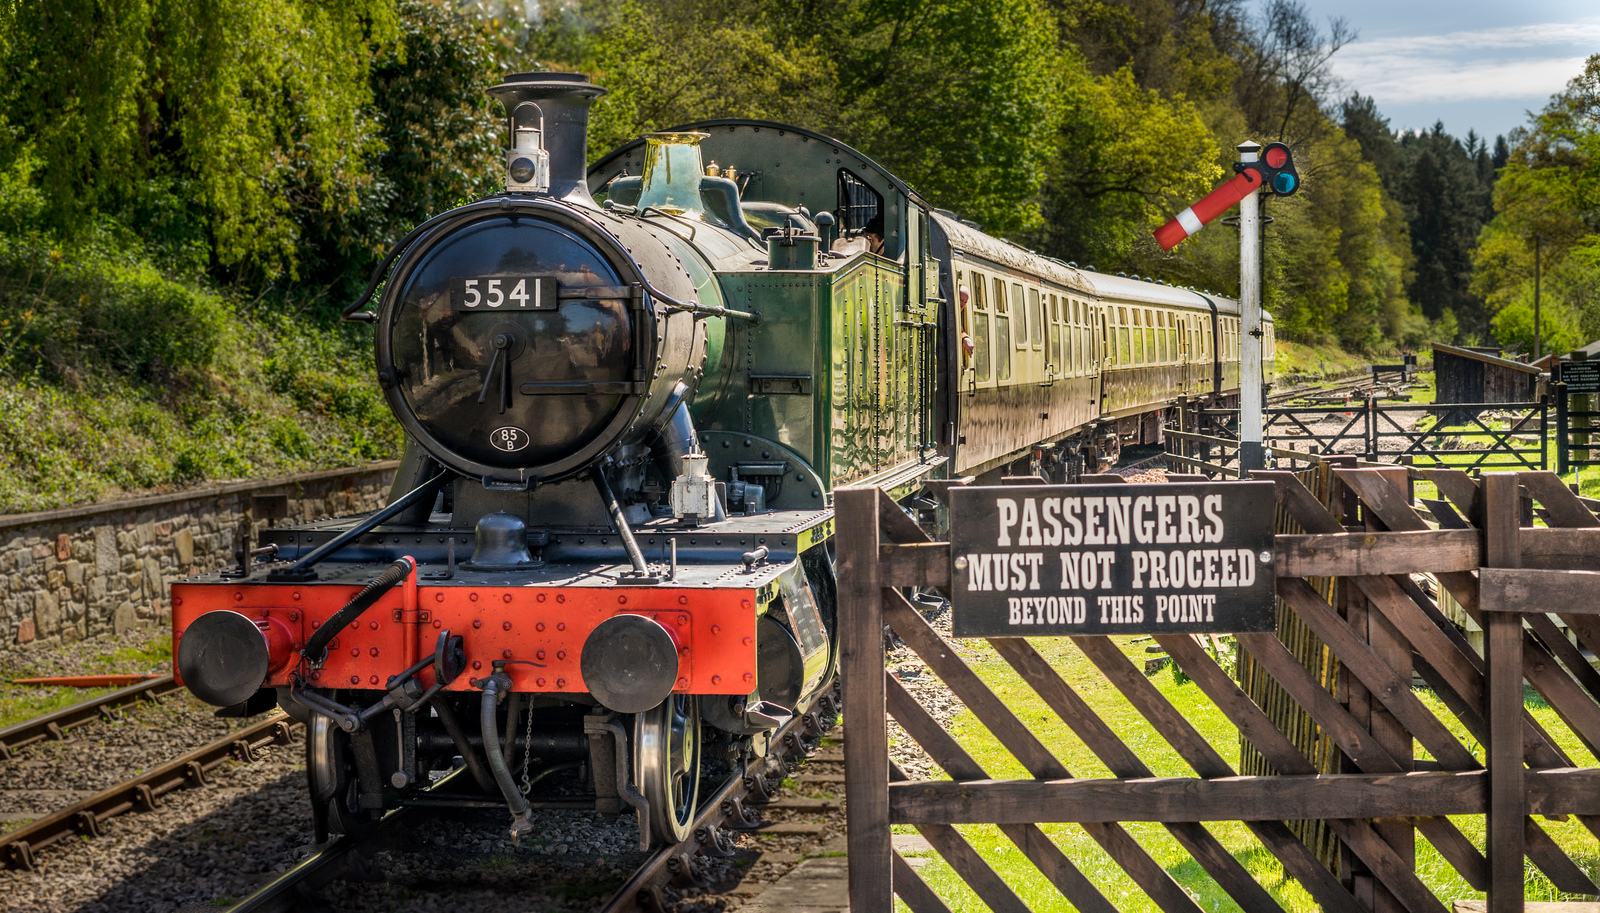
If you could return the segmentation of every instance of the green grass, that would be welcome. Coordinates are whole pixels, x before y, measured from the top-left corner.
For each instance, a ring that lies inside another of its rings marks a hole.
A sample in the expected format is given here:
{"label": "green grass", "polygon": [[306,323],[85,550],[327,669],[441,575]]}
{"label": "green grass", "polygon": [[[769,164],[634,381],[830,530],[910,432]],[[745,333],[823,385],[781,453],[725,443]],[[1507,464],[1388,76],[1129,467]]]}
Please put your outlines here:
{"label": "green grass", "polygon": [[[1157,776],[1195,776],[1194,772],[1068,639],[1033,639],[1032,643]],[[968,663],[1077,777],[1110,777],[1110,772],[1001,658],[981,642],[967,642],[977,654]],[[1043,823],[1042,828],[1115,906],[1127,913],[1159,909],[1080,826]],[[1034,911],[1068,911],[1072,907],[995,826],[971,825],[957,828]],[[1209,822],[1205,826],[1288,911],[1311,913],[1318,907],[1241,822]],[[1227,911],[1239,908],[1160,824],[1131,822],[1122,826],[1208,911]],[[1180,684],[1168,669],[1152,678],[1161,692],[1214,748],[1237,769],[1239,747],[1237,731],[1193,683]],[[968,711],[953,722],[951,732],[994,778],[1027,778],[1025,770]],[[1444,900],[1481,898],[1419,834],[1417,838],[1417,874]],[[1591,877],[1600,877],[1600,844],[1575,820],[1556,822],[1539,822]],[[919,871],[956,913],[988,909],[943,860],[935,856]],[[1597,763],[1548,707],[1534,695],[1526,702],[1535,716],[1580,766]],[[1416,693],[1481,760],[1482,751],[1431,692],[1421,688]],[[1545,877],[1530,867],[1526,895],[1531,899],[1563,899]],[[1485,819],[1480,815],[1453,819],[1464,834],[1482,850]],[[1124,653],[1140,667],[1146,655],[1142,647],[1116,637]],[[897,827],[895,832],[910,833],[912,828]]]}
{"label": "green grass", "polygon": [[[38,665],[30,654],[11,654],[0,667],[0,729],[118,690],[114,688],[70,688],[10,684],[13,679],[64,674],[58,670]],[[109,645],[104,651],[89,658],[74,674],[98,674],[166,672],[171,666],[171,648],[170,631],[162,626],[145,629],[142,637],[138,642]]]}
{"label": "green grass", "polygon": [[[1361,372],[1372,359],[1356,353],[1347,352],[1333,345],[1310,345],[1291,341],[1280,338],[1277,342],[1276,369],[1280,378],[1309,376],[1310,377],[1335,378]],[[1379,356],[1378,361],[1385,361],[1388,356]]]}
{"label": "green grass", "polygon": [[371,329],[337,322],[327,289],[268,289],[256,298],[160,261],[138,238],[111,225],[68,244],[38,233],[16,234],[0,229],[0,512],[16,513],[101,500],[132,492],[186,487],[206,480],[248,478],[346,466],[398,456],[402,436],[371,375]]}

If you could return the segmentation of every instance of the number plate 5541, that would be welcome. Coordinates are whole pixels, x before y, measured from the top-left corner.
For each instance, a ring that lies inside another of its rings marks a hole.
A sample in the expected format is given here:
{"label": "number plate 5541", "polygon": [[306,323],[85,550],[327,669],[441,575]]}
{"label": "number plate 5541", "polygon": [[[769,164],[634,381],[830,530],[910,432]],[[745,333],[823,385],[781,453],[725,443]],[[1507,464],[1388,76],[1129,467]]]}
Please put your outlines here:
{"label": "number plate 5541", "polygon": [[547,276],[503,276],[474,278],[452,278],[450,290],[451,310],[461,312],[496,311],[557,310],[559,304],[557,279]]}

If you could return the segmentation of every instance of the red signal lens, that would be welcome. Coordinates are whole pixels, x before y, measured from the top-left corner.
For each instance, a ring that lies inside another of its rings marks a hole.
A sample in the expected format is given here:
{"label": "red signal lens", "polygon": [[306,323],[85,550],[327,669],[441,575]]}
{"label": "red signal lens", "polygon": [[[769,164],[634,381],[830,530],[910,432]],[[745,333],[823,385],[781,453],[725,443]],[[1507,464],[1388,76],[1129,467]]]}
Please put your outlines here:
{"label": "red signal lens", "polygon": [[1285,148],[1275,146],[1266,150],[1264,157],[1266,164],[1270,167],[1276,169],[1282,168],[1286,163],[1288,159],[1288,152]]}

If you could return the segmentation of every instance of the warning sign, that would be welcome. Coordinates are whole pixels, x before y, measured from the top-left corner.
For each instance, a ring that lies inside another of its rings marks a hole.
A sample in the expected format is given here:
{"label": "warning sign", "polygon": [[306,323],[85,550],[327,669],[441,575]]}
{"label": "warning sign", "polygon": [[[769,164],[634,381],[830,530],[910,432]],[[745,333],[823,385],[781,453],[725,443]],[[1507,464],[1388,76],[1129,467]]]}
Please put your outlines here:
{"label": "warning sign", "polygon": [[1275,578],[1273,560],[1274,485],[1268,481],[1190,484],[957,487],[950,489],[953,634],[962,637],[1272,631],[1275,627]]}

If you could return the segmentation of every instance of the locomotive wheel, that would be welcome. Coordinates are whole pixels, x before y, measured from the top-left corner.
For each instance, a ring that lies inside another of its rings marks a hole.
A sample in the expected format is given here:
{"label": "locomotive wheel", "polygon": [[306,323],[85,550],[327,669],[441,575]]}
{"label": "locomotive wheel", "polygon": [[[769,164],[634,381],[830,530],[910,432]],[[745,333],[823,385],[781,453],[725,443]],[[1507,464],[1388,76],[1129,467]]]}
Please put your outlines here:
{"label": "locomotive wheel", "polygon": [[692,833],[698,798],[701,752],[701,722],[697,700],[693,696],[673,694],[660,705],[634,717],[635,774],[650,808],[652,834],[660,841],[672,843],[683,842]]}
{"label": "locomotive wheel", "polygon": [[308,784],[318,840],[325,840],[330,832],[352,836],[360,836],[370,831],[377,823],[359,806],[359,792],[353,762],[349,750],[349,737],[325,716],[315,715],[310,724],[306,740]]}
{"label": "locomotive wheel", "polygon": [[1116,466],[1121,456],[1121,440],[1120,435],[1112,434],[1105,437],[1101,442],[1097,450],[1098,462],[1095,472],[1105,472]]}

